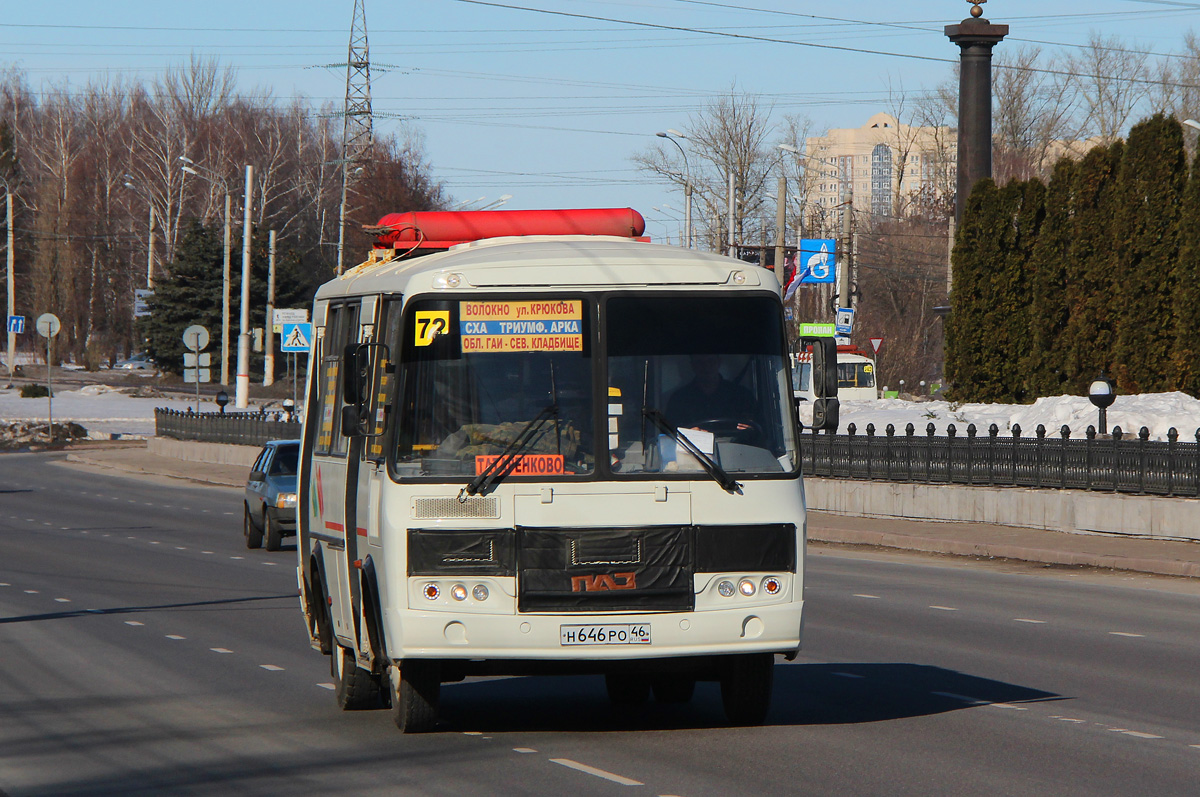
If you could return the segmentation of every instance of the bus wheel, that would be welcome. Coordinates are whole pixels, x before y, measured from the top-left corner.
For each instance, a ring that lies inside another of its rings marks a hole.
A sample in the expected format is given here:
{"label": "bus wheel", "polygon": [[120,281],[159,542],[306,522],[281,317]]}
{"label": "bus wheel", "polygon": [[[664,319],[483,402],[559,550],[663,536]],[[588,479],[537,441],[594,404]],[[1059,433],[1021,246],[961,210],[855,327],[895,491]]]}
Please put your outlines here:
{"label": "bus wheel", "polygon": [[264,510],[263,521],[266,539],[265,547],[267,551],[277,551],[281,548],[282,534],[277,522],[272,521],[270,513]]}
{"label": "bus wheel", "polygon": [[657,701],[663,703],[687,703],[692,699],[696,683],[695,678],[677,674],[666,673],[654,676],[651,681],[654,696]]}
{"label": "bus wheel", "polygon": [[640,705],[646,702],[649,696],[650,688],[650,680],[646,675],[637,673],[623,673],[619,672],[605,674],[605,684],[609,699],[616,706],[631,706]]}
{"label": "bus wheel", "polygon": [[255,525],[248,507],[244,505],[244,533],[247,549],[257,549],[261,547],[262,543],[263,533]]}
{"label": "bus wheel", "polygon": [[436,724],[441,682],[440,669],[436,661],[413,659],[403,660],[399,667],[394,665],[389,667],[387,676],[391,690],[391,705],[393,720],[397,728],[404,733],[424,733],[432,731]]}
{"label": "bus wheel", "polygon": [[730,658],[721,677],[721,692],[723,705],[727,718],[732,724],[742,726],[760,725],[764,722],[770,705],[773,683],[774,655],[768,653],[736,655]]}
{"label": "bus wheel", "polygon": [[383,707],[383,698],[380,681],[377,677],[359,666],[352,651],[339,645],[332,653],[331,664],[335,681],[337,704],[343,710],[356,710],[377,709]]}

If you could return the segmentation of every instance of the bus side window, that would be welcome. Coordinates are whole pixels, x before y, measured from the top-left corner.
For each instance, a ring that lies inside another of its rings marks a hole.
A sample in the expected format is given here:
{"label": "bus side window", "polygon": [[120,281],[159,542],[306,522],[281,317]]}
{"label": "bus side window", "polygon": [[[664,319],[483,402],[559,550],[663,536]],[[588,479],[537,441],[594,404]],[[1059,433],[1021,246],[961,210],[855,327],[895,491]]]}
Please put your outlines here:
{"label": "bus side window", "polygon": [[340,420],[341,393],[339,380],[342,353],[349,339],[357,340],[359,305],[344,304],[330,307],[326,316],[326,323],[320,343],[319,400],[319,429],[314,454],[346,455],[349,441],[341,434]]}
{"label": "bus side window", "polygon": [[[385,301],[381,310],[380,320],[374,342],[381,343],[386,347],[375,360],[375,372],[373,376],[373,383],[377,392],[375,405],[378,409],[374,423],[374,436],[364,448],[363,458],[378,461],[384,457],[384,434],[387,424],[388,416],[392,411],[392,402],[398,375],[395,362],[398,356],[400,341],[400,324],[402,316],[402,299],[397,297]],[[382,355],[386,350],[387,356]]]}

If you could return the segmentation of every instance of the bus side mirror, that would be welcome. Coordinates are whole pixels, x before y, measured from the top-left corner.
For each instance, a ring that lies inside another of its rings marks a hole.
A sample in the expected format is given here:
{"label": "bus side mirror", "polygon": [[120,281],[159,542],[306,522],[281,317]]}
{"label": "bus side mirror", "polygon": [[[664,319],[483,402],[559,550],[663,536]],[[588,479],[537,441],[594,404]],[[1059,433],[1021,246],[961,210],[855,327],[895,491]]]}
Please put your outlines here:
{"label": "bus side mirror", "polygon": [[342,395],[341,424],[342,434],[347,437],[376,436],[382,432],[371,427],[372,420],[375,416],[376,397],[373,390],[373,375],[376,363],[390,358],[385,344],[373,343],[349,344],[344,350],[342,364]]}
{"label": "bus side mirror", "polygon": [[814,396],[812,425],[814,429],[835,432],[839,423],[839,402],[837,398],[838,379],[837,366],[837,347],[835,339],[830,337],[803,337],[799,340],[802,345],[811,346],[812,356],[812,383]]}

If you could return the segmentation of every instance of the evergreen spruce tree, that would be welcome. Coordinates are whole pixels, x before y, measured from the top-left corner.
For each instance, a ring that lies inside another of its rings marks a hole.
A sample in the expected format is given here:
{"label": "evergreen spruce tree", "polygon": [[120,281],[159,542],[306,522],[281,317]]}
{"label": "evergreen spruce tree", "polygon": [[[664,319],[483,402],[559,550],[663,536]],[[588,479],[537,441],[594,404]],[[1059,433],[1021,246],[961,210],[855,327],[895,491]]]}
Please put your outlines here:
{"label": "evergreen spruce tree", "polygon": [[1200,397],[1200,150],[1193,162],[1181,209],[1179,251],[1173,277],[1174,290],[1174,342],[1175,388],[1194,397]]}
{"label": "evergreen spruce tree", "polygon": [[[204,325],[217,345],[209,344],[208,351],[214,354],[212,361],[219,380],[219,349],[221,324],[223,247],[222,234],[194,220],[182,237],[173,262],[167,265],[167,276],[156,281],[155,292],[148,302],[150,315],[140,320],[140,329],[146,341],[146,351],[163,370],[178,374],[182,372],[185,348],[182,338],[183,331],[192,324]],[[231,294],[235,308],[238,294],[236,290]]]}
{"label": "evergreen spruce tree", "polygon": [[1030,289],[1030,325],[1029,346],[1025,365],[1027,398],[1056,396],[1068,391],[1064,352],[1065,336],[1069,315],[1067,288],[1071,275],[1068,266],[1072,235],[1072,197],[1076,175],[1076,163],[1069,158],[1062,158],[1056,165],[1045,196],[1045,215],[1032,252],[1029,269]]}
{"label": "evergreen spruce tree", "polygon": [[1113,294],[1117,287],[1112,268],[1113,217],[1115,213],[1116,178],[1124,150],[1123,142],[1118,141],[1108,147],[1096,147],[1089,151],[1077,166],[1072,201],[1074,219],[1071,244],[1067,265],[1069,276],[1066,286],[1069,318],[1063,346],[1068,393],[1085,394],[1089,383],[1103,371],[1111,372],[1113,339],[1110,306],[1116,300]]}
{"label": "evergreen spruce tree", "polygon": [[1114,373],[1122,392],[1160,392],[1173,387],[1172,351],[1177,331],[1171,314],[1174,308],[1174,269],[1178,253],[1179,215],[1187,176],[1181,125],[1173,118],[1158,114],[1132,127],[1117,182],[1117,212],[1113,218],[1114,242],[1113,271],[1117,281],[1114,307]]}

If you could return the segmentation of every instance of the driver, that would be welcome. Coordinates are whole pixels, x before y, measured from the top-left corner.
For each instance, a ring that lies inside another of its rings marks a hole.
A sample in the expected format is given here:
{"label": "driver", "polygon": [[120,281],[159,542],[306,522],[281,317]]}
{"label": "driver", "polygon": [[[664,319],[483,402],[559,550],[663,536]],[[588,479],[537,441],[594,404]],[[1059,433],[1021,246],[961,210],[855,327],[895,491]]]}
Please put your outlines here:
{"label": "driver", "polygon": [[738,430],[748,430],[755,417],[755,403],[750,391],[724,378],[721,372],[721,354],[691,354],[692,380],[675,391],[667,403],[666,417],[679,428],[703,429],[712,432],[719,431],[715,429],[705,429],[705,422],[719,420],[731,425],[735,423]]}

